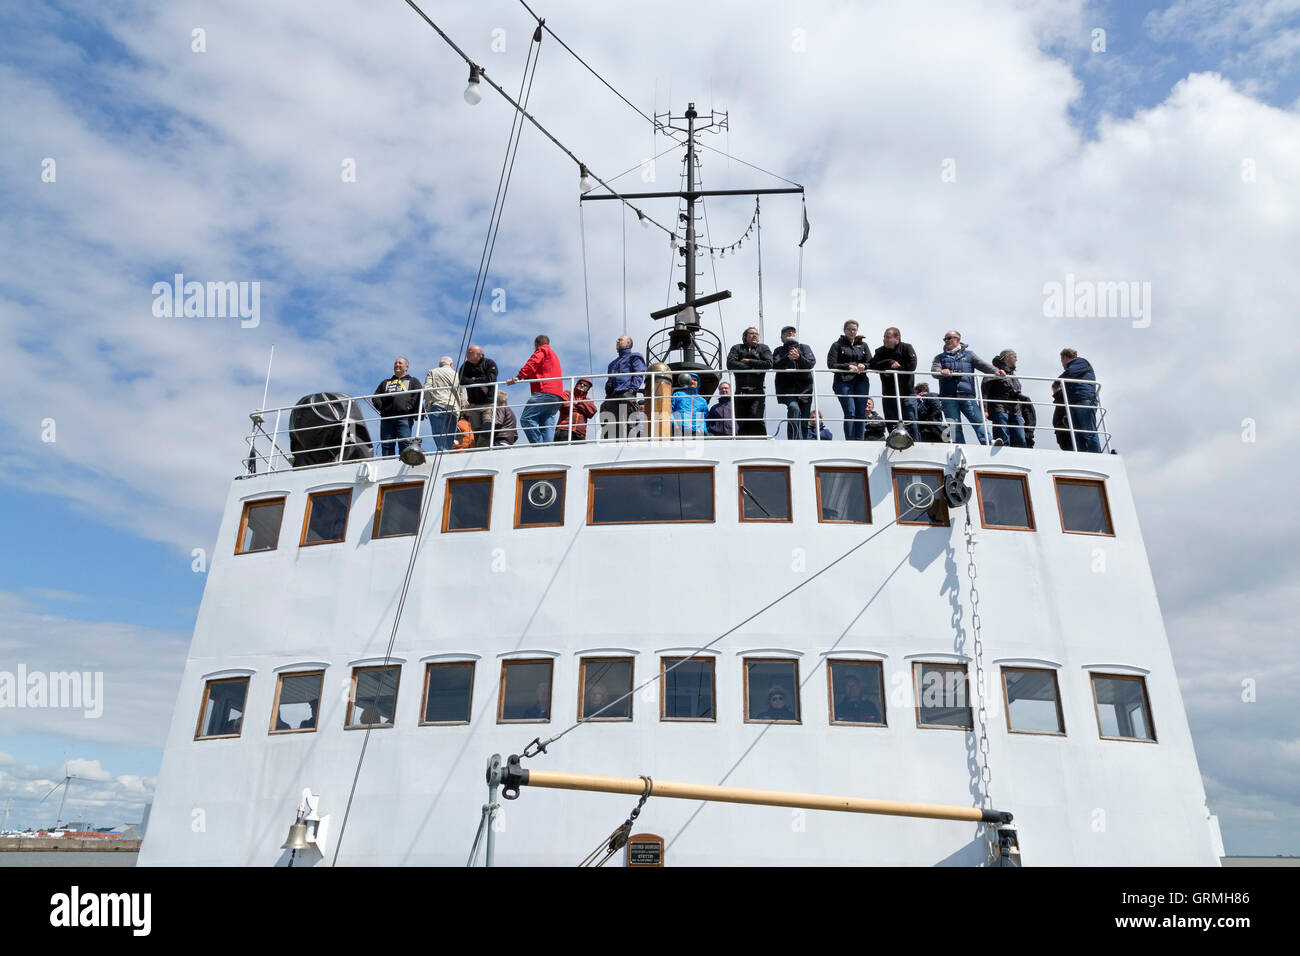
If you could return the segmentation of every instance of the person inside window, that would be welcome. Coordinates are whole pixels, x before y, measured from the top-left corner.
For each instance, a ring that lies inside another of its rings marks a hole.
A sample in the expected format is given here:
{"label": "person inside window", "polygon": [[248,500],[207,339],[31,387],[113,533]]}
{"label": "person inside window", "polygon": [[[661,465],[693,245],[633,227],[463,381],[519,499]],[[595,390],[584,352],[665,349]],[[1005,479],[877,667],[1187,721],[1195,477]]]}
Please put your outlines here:
{"label": "person inside window", "polygon": [[545,720],[549,719],[550,691],[549,681],[543,680],[536,685],[536,694],[534,703],[527,707],[521,715],[523,719],[530,719]]}
{"label": "person inside window", "polygon": [[797,719],[794,714],[793,709],[788,706],[789,702],[784,688],[778,685],[774,685],[770,689],[767,696],[767,709],[755,716],[757,720],[776,720],[787,721]]}
{"label": "person inside window", "polygon": [[848,672],[843,681],[843,695],[836,703],[835,720],[864,723],[881,723],[880,714],[874,702],[864,696],[861,681],[856,673]]}

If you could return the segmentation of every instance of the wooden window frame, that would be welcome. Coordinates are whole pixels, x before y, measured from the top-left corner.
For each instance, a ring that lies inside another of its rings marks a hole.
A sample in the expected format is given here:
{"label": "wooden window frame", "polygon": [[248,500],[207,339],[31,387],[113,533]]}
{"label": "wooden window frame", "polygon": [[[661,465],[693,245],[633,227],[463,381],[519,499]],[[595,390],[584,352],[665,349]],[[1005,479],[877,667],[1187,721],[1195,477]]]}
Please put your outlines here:
{"label": "wooden window frame", "polygon": [[[872,524],[873,520],[868,469],[865,465],[860,467],[850,466],[814,466],[814,479],[816,495],[816,502],[818,522],[849,525]],[[866,512],[866,521],[862,522],[840,519],[827,519],[823,517],[821,479],[822,473],[857,474],[861,474]]]}
{"label": "wooden window frame", "polygon": [[[975,471],[975,477],[976,485],[975,494],[978,504],[982,529],[1005,530],[1036,532],[1036,525],[1029,484],[1026,475],[1019,473],[1012,473],[989,471],[985,472]],[[1022,490],[1028,522],[1028,526],[1023,526],[988,523],[985,517],[983,498],[981,490],[981,481],[985,477],[995,479],[1009,479],[1019,481]]]}
{"label": "wooden window frame", "polygon": [[[449,477],[446,481],[444,491],[444,503],[441,529],[441,533],[459,533],[489,531],[491,526],[492,507],[494,500],[494,475],[475,475],[473,476]],[[450,511],[454,485],[488,482],[489,498],[487,506],[487,523],[482,527],[449,529]]]}
{"label": "wooden window frame", "polygon": [[[704,524],[716,522],[716,480],[714,466],[686,466],[681,467],[607,468],[594,469],[588,472],[587,521],[588,526],[606,527],[611,526],[669,524]],[[597,475],[642,475],[651,474],[660,475],[675,474],[679,475],[686,473],[708,473],[710,480],[709,494],[711,509],[711,517],[704,519],[692,519],[653,521],[625,521],[613,522],[609,521],[595,522],[594,517],[594,482]]]}
{"label": "wooden window frame", "polygon": [[[969,664],[961,664],[944,661],[922,661],[912,661],[912,668],[914,699],[914,708],[917,728],[953,731],[970,732],[974,729],[974,708],[971,699]],[[919,670],[923,667],[950,670],[961,670],[965,679],[968,702],[966,706],[971,718],[969,726],[957,726],[942,724],[923,723],[921,719],[922,704],[919,683]]]}
{"label": "wooden window frame", "polygon": [[[792,488],[791,468],[787,465],[739,465],[737,473],[738,519],[740,523],[758,523],[769,524],[793,522]],[[746,472],[784,472],[786,480],[786,505],[787,517],[781,518],[746,518],[745,513],[744,477]]]}
{"label": "wooden window frame", "polygon": [[666,682],[665,675],[668,667],[687,659],[689,655],[676,656],[660,658],[660,695],[659,717],[661,722],[710,723],[717,723],[718,706],[717,691],[717,659],[711,656],[697,655],[694,660],[708,663],[710,667],[712,717],[666,717]]}
{"label": "wooden window frame", "polygon": [[[943,469],[925,468],[899,467],[891,469],[890,477],[896,512],[897,524],[922,527],[951,527],[951,517],[942,489],[944,473]],[[942,509],[943,521],[940,525],[929,521],[904,520],[901,516],[903,512],[898,481],[899,475],[928,476],[938,476],[940,485],[936,493],[936,498]]]}
{"label": "wooden window frame", "polygon": [[[1058,511],[1058,515],[1063,533],[1089,536],[1116,537],[1115,526],[1109,503],[1105,479],[1082,478],[1054,475],[1054,489]],[[1065,527],[1059,492],[1059,487],[1063,484],[1095,486],[1100,489],[1103,510],[1110,532],[1091,532],[1070,530]]]}
{"label": "wooden window frame", "polygon": [[[352,488],[324,490],[308,494],[299,544],[299,548],[332,544],[345,543],[350,517],[352,498]],[[314,501],[318,498],[341,495],[347,495],[347,502],[342,537],[312,542],[307,542],[306,538],[312,513]]]}
{"label": "wooden window frame", "polygon": [[[768,658],[742,658],[742,708],[743,722],[747,724],[802,725],[802,697],[799,679],[799,662],[797,658]],[[774,720],[749,717],[748,675],[751,664],[771,664],[771,663],[794,664],[794,674],[791,691],[796,705],[794,720]]]}
{"label": "wooden window frame", "polygon": [[616,662],[621,663],[625,662],[630,665],[630,681],[629,692],[635,685],[635,659],[630,656],[601,656],[597,657],[580,657],[578,692],[578,719],[590,723],[606,723],[629,722],[633,721],[635,693],[629,697],[629,715],[625,717],[585,717],[585,705],[586,671],[588,664],[595,664]]}
{"label": "wooden window frame", "polygon": [[[1089,680],[1100,739],[1113,741],[1152,744],[1158,743],[1158,739],[1145,676],[1139,675],[1118,674],[1098,671],[1089,671]],[[1139,682],[1140,689],[1150,736],[1142,738],[1136,737],[1108,736],[1102,730],[1099,706],[1097,699],[1095,677]]]}
{"label": "wooden window frame", "polygon": [[[283,672],[276,675],[277,679],[268,733],[272,735],[282,735],[308,733],[314,733],[319,729],[324,693],[324,678],[325,670],[320,669],[315,670]],[[316,726],[311,728],[291,728],[283,730],[274,729],[277,719],[283,682],[286,677],[306,677],[308,676],[318,676],[321,682],[320,697],[318,697]]]}
{"label": "wooden window frame", "polygon": [[[473,711],[474,683],[476,675],[476,661],[442,661],[428,663],[425,670],[420,704],[418,726],[462,726],[472,723]],[[470,677],[468,715],[465,720],[445,721],[431,721],[426,719],[430,678],[434,668],[466,667],[470,667]]]}
{"label": "wooden window frame", "polygon": [[[277,550],[280,534],[283,529],[283,510],[287,502],[287,496],[275,497],[245,501],[237,534],[234,554],[258,554]],[[277,531],[275,544],[271,547],[247,551],[241,549],[247,526],[250,508],[268,505],[273,503],[279,503],[282,509],[280,527],[280,531]]]}
{"label": "wooden window frame", "polygon": [[[1051,668],[1040,668],[1012,665],[1002,665],[1000,669],[1004,702],[1004,711],[1008,733],[1023,734],[1041,736],[1054,736],[1063,737],[1067,736],[1059,680],[1056,670]],[[1055,692],[1055,701],[1058,724],[1062,729],[1058,731],[1049,731],[1018,729],[1012,726],[1009,710],[1010,700],[1006,677],[1008,670],[1045,673],[1051,675]]]}
{"label": "wooden window frame", "polygon": [[[526,529],[548,527],[560,527],[564,525],[567,493],[567,474],[564,470],[552,471],[520,472],[516,476],[516,490],[514,510],[514,529]],[[520,520],[522,509],[523,484],[524,480],[558,480],[559,485],[560,509],[560,520],[556,522],[521,524]]]}
{"label": "wooden window frame", "polygon": [[[345,715],[344,730],[377,730],[395,727],[402,669],[400,664],[382,664],[356,667],[352,667],[348,700],[348,704]],[[370,724],[353,724],[352,718],[353,710],[356,705],[356,692],[358,676],[364,672],[391,669],[397,671],[397,681],[395,682],[392,720],[388,723]]]}
{"label": "wooden window frame", "polygon": [[[234,677],[214,679],[205,681],[196,728],[194,740],[238,739],[242,734],[243,725],[247,717],[248,692],[251,684],[251,676],[238,676]],[[206,735],[202,734],[207,703],[210,697],[210,690],[215,684],[243,683],[245,687],[244,707],[241,716],[239,733]]]}
{"label": "wooden window frame", "polygon": [[[503,660],[500,672],[497,717],[497,724],[550,724],[554,715],[555,695],[555,659],[548,657]],[[512,666],[526,664],[547,664],[550,668],[550,679],[548,683],[548,705],[546,718],[503,718],[507,670]]]}
{"label": "wooden window frame", "polygon": [[[384,498],[388,492],[424,486],[424,480],[396,482],[378,485],[378,490],[372,529],[372,539],[378,540],[416,535],[417,531],[405,532],[384,535],[380,535],[381,520]],[[417,530],[420,516],[417,512]],[[421,493],[421,505],[423,505],[423,493]]]}
{"label": "wooden window frame", "polygon": [[[882,661],[835,658],[828,658],[826,662],[829,724],[833,726],[876,727],[888,727],[887,698],[884,682],[884,669]],[[880,692],[881,722],[872,722],[839,720],[835,718],[835,702],[833,676],[833,666],[842,664],[862,666],[866,665],[873,666],[878,670]]]}

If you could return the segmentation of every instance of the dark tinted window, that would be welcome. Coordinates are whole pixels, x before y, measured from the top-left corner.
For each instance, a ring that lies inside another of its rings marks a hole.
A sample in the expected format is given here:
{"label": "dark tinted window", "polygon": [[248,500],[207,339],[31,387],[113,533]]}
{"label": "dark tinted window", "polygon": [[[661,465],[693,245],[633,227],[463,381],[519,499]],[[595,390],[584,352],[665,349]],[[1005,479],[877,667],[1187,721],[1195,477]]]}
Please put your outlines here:
{"label": "dark tinted window", "polygon": [[797,663],[793,661],[755,661],[745,660],[747,690],[745,719],[757,721],[787,721],[796,722],[800,720],[799,708]]}
{"label": "dark tinted window", "polygon": [[320,671],[311,673],[284,675],[280,676],[273,732],[296,730],[313,730],[317,727],[323,675]]}
{"label": "dark tinted window", "polygon": [[885,712],[881,664],[873,662],[857,662],[831,661],[830,668],[832,722],[840,723],[883,724]]}
{"label": "dark tinted window", "polygon": [[1077,479],[1059,479],[1055,480],[1063,530],[1067,532],[1089,533],[1109,535],[1113,534],[1103,482]]}
{"label": "dark tinted window", "polygon": [[631,718],[632,698],[619,699],[632,690],[633,669],[632,660],[628,658],[616,659],[584,659],[582,663],[582,679],[579,717],[595,720],[625,720]]}
{"label": "dark tinted window", "polygon": [[774,468],[740,467],[739,473],[741,521],[790,521],[790,477],[788,468]]}
{"label": "dark tinted window", "polygon": [[490,476],[449,480],[446,489],[447,499],[443,531],[486,530],[490,527],[490,508],[492,496],[492,478]]}
{"label": "dark tinted window", "polygon": [[421,499],[423,492],[423,483],[401,486],[381,486],[378,507],[377,521],[373,536],[379,538],[414,534],[418,531]]}
{"label": "dark tinted window", "polygon": [[517,523],[518,527],[563,524],[564,510],[565,477],[563,473],[520,475],[518,484]]}
{"label": "dark tinted window", "polygon": [[306,545],[344,541],[351,495],[350,489],[339,492],[318,493],[310,496],[308,502],[308,512],[301,544]]}
{"label": "dark tinted window", "polygon": [[1092,679],[1098,714],[1101,736],[1143,740],[1154,740],[1154,733],[1145,692],[1144,679],[1139,677],[1104,676],[1093,674]]}
{"label": "dark tinted window", "polygon": [[551,686],[553,662],[549,660],[503,662],[503,672],[499,719],[503,721],[549,721],[551,716]]}
{"label": "dark tinted window", "polygon": [[474,668],[473,662],[444,663],[428,665],[423,719],[424,723],[466,723],[470,722]]}
{"label": "dark tinted window", "polygon": [[867,487],[867,474],[865,469],[840,469],[818,468],[816,474],[820,522],[831,522],[869,523],[871,519]]}
{"label": "dark tinted window", "polygon": [[240,539],[237,543],[236,553],[243,553],[276,549],[283,515],[285,499],[281,498],[263,502],[246,502],[243,518]]}
{"label": "dark tinted window", "polygon": [[245,678],[211,681],[206,684],[204,700],[197,737],[240,735],[249,680]]}
{"label": "dark tinted window", "polygon": [[968,692],[966,667],[916,663],[915,667],[918,725],[924,726],[971,729],[973,725],[972,714]]}
{"label": "dark tinted window", "polygon": [[662,668],[667,672],[662,679],[663,708],[662,717],[666,719],[691,719],[714,720],[714,661],[710,659],[693,658],[673,667],[681,658],[663,658]]}
{"label": "dark tinted window", "polygon": [[979,504],[983,527],[1001,527],[1032,530],[1034,526],[1030,511],[1026,481],[1021,476],[999,476],[980,474],[977,478],[977,487],[980,498]]}
{"label": "dark tinted window", "polygon": [[[940,491],[942,484],[942,472],[917,472],[895,471],[893,475],[897,511],[900,524],[923,524],[945,526],[948,522],[946,507]],[[934,492],[933,504],[926,510],[922,508],[931,497],[921,488],[911,488],[918,484]]]}
{"label": "dark tinted window", "polygon": [[392,726],[394,719],[400,667],[385,667],[357,668],[354,672],[354,696],[349,708],[349,727],[380,726]]}
{"label": "dark tinted window", "polygon": [[1064,728],[1056,676],[1053,671],[1037,669],[1004,668],[1003,672],[1007,701],[1008,726],[1010,730],[1025,732],[1064,733]]}
{"label": "dark tinted window", "polygon": [[685,471],[627,472],[592,472],[591,477],[591,524],[621,523],[714,521],[712,469]]}

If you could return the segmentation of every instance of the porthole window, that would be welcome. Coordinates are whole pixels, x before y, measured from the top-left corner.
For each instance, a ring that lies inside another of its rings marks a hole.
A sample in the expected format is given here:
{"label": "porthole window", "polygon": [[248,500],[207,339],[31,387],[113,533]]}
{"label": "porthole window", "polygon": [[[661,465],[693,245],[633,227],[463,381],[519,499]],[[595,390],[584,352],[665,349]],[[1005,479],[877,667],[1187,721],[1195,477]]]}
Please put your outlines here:
{"label": "porthole window", "polygon": [[688,659],[679,657],[666,657],[661,659],[661,719],[668,721],[715,721],[715,662],[712,658],[696,657]]}
{"label": "porthole window", "polygon": [[354,668],[345,724],[346,729],[385,728],[394,726],[400,671],[400,666],[372,666]]}
{"label": "porthole window", "polygon": [[280,674],[277,681],[276,696],[273,704],[271,733],[313,732],[317,730],[324,671],[316,671]]}
{"label": "porthole window", "polygon": [[712,468],[684,468],[680,469],[624,469],[592,471],[589,477],[589,524],[622,524],[712,522],[714,518],[714,481]]}
{"label": "porthole window", "polygon": [[632,719],[632,700],[633,662],[631,658],[583,658],[580,665],[578,713],[580,719],[591,721],[627,721]]}
{"label": "porthole window", "polygon": [[914,691],[916,699],[917,726],[926,728],[973,729],[973,719],[969,696],[967,666],[924,662],[914,662]]}
{"label": "porthole window", "polygon": [[1100,480],[1069,478],[1057,476],[1055,482],[1057,498],[1063,532],[1070,533],[1114,536],[1113,527],[1104,482]]}
{"label": "porthole window", "polygon": [[1002,672],[1008,730],[1015,733],[1049,734],[1064,735],[1065,729],[1056,672],[1049,669],[1003,667]]}
{"label": "porthole window", "polygon": [[522,474],[517,477],[515,528],[557,526],[564,524],[565,473],[561,471]]}
{"label": "porthole window", "polygon": [[421,500],[424,488],[424,482],[406,482],[379,486],[372,537],[383,538],[414,535],[419,527]]}
{"label": "porthole window", "polygon": [[503,661],[502,667],[498,711],[498,722],[550,722],[551,715],[553,660],[541,659]]}
{"label": "porthole window", "polygon": [[426,669],[421,721],[421,725],[444,725],[467,724],[471,721],[472,696],[475,667],[474,662],[447,662],[443,663],[429,663]]}
{"label": "porthole window", "polygon": [[984,528],[1031,531],[1035,528],[1027,480],[1024,475],[1012,474],[997,474],[977,472],[975,476],[981,523]]}
{"label": "porthole window", "polygon": [[277,498],[245,502],[238,533],[235,553],[239,554],[273,550],[277,549],[286,498]]}
{"label": "porthole window", "polygon": [[741,522],[790,522],[791,516],[790,469],[783,466],[740,466],[739,471],[739,513]]}
{"label": "porthole window", "polygon": [[882,665],[878,662],[866,661],[829,660],[828,665],[828,686],[831,709],[830,719],[832,724],[852,724],[872,726],[885,726],[885,701]]}
{"label": "porthole window", "polygon": [[744,659],[745,694],[745,722],[800,723],[798,669],[797,660]]}
{"label": "porthole window", "polygon": [[946,502],[942,494],[943,472],[939,470],[895,468],[892,475],[898,525],[911,525],[947,526],[949,522]]}
{"label": "porthole window", "polygon": [[823,523],[870,523],[871,519],[867,472],[866,468],[836,467],[816,467],[815,472],[819,521]]}
{"label": "porthole window", "polygon": [[489,530],[493,487],[492,475],[448,479],[446,485],[442,532],[451,532]]}
{"label": "porthole window", "polygon": [[1107,739],[1148,741],[1153,743],[1156,739],[1144,678],[1139,676],[1090,673],[1101,738]]}
{"label": "porthole window", "polygon": [[345,540],[351,496],[350,488],[309,494],[300,543],[302,547],[341,542]]}
{"label": "porthole window", "polygon": [[206,739],[238,737],[241,732],[249,683],[249,677],[209,680],[205,685],[195,739]]}

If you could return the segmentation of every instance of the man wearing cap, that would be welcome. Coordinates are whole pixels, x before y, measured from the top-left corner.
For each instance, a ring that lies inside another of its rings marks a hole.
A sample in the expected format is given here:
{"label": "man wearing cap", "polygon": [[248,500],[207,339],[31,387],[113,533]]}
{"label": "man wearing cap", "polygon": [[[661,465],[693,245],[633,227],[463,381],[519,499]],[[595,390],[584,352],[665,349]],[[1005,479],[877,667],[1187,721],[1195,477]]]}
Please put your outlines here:
{"label": "man wearing cap", "polygon": [[798,719],[792,707],[788,706],[789,702],[784,688],[778,685],[773,685],[770,689],[767,696],[767,709],[753,718],[757,720],[788,721],[794,721]]}
{"label": "man wearing cap", "polygon": [[554,439],[561,442],[583,441],[586,437],[586,422],[596,416],[597,410],[595,404],[589,397],[589,391],[592,386],[591,380],[585,377],[577,379],[572,392],[566,390],[562,396],[565,403],[561,406]]}
{"label": "man wearing cap", "polygon": [[797,342],[797,329],[793,326],[786,326],[781,333],[781,345],[774,350],[773,367],[777,370],[774,377],[778,401],[785,406],[787,413],[787,440],[802,440],[810,420],[813,401],[814,377],[811,371],[815,365],[815,358],[811,348]]}

